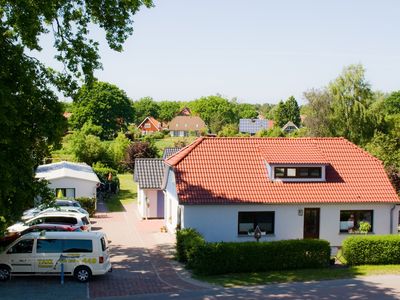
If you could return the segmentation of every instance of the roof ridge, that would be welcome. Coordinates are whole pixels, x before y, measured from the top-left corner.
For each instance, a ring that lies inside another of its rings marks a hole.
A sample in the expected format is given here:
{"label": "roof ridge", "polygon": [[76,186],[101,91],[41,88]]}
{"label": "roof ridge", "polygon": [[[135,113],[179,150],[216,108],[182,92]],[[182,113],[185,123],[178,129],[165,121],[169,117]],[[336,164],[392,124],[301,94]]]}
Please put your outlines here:
{"label": "roof ridge", "polygon": [[187,146],[183,148],[179,151],[175,153],[166,159],[165,162],[166,164],[171,166],[175,166],[181,162],[188,154],[202,142],[205,138],[206,137],[200,137]]}

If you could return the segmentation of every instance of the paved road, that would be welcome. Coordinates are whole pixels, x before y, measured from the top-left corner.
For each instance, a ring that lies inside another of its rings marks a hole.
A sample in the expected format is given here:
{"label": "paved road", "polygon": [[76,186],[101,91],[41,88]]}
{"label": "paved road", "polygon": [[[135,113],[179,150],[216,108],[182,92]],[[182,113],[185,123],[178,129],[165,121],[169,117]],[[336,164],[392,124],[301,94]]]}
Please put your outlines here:
{"label": "paved road", "polygon": [[141,221],[133,204],[125,207],[126,211],[117,213],[108,213],[103,211],[94,219],[93,230],[101,230],[107,233],[108,239],[112,241],[110,247],[114,271],[104,276],[94,278],[89,284],[81,284],[68,277],[63,287],[59,283],[59,279],[55,277],[39,277],[35,278],[15,277],[10,282],[0,283],[0,300],[17,299],[55,299],[59,300],[68,299],[81,299],[96,298],[104,300],[111,299],[201,299],[205,300],[228,299],[377,299],[400,299],[400,276],[381,276],[342,280],[336,280],[304,283],[276,284],[263,286],[236,288],[227,288],[213,287],[190,279],[186,273],[178,270],[178,265],[169,259],[173,248],[174,238],[169,234],[160,231],[163,222],[159,220]]}
{"label": "paved road", "polygon": [[273,284],[264,286],[260,286],[239,288],[216,288],[207,290],[175,293],[171,294],[143,295],[119,298],[119,300],[126,300],[130,299],[135,300],[164,299],[195,300],[244,299],[248,300],[257,299],[352,299],[358,299],[362,300],[367,299],[385,300],[400,299],[400,276],[382,275],[355,279],[335,280],[316,282],[281,284]]}

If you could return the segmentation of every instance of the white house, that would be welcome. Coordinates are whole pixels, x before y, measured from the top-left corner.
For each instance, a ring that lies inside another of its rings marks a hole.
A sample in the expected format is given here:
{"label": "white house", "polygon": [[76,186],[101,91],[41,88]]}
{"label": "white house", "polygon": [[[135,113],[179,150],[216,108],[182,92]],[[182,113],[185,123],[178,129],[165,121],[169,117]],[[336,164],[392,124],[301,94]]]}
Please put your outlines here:
{"label": "white house", "polygon": [[198,138],[194,143],[166,159],[167,171],[164,179],[165,201],[165,219],[168,230],[173,232],[177,228],[195,228],[209,241],[254,241],[253,232],[258,225],[262,232],[262,240],[317,238],[328,240],[332,246],[340,246],[343,239],[358,232],[360,222],[368,222],[371,226],[371,234],[385,234],[396,233],[399,222],[399,199],[386,174],[381,162],[353,144],[342,138]]}
{"label": "white house", "polygon": [[142,158],[140,159],[135,159],[134,181],[137,182],[138,206],[139,215],[144,219],[151,218],[164,218],[164,194],[162,188],[162,184],[164,172],[164,164],[162,159],[152,158]]}
{"label": "white house", "polygon": [[49,181],[49,187],[54,190],[57,197],[61,195],[64,198],[70,198],[72,199],[82,197],[96,198],[96,189],[100,181],[91,167],[83,163],[75,163],[63,161],[56,163],[41,165],[36,169],[36,178],[42,178]]}

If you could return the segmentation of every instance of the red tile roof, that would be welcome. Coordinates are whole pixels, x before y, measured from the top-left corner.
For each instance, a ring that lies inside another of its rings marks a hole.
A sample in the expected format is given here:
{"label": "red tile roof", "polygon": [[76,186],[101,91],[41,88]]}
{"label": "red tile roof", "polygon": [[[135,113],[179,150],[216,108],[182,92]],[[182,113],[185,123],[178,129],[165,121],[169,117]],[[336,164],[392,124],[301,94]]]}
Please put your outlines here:
{"label": "red tile roof", "polygon": [[[178,196],[181,204],[189,204],[274,203],[278,204],[295,203],[398,203],[399,199],[386,174],[381,162],[353,144],[342,138],[208,138],[202,137],[167,159],[166,163],[172,167],[175,173]],[[271,181],[268,177],[266,165],[267,157],[275,161],[293,162],[288,154],[292,153],[303,163],[311,161],[307,157],[312,157],[321,162],[327,162],[326,173],[326,182],[293,182]],[[274,154],[271,149],[282,152],[282,155]]]}

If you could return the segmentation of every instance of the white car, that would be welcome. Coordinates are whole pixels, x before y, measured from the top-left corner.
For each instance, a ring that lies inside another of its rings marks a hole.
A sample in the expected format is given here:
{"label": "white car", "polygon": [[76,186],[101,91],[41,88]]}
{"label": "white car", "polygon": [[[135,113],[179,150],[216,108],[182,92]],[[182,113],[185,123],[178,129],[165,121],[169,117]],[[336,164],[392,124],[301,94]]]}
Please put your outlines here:
{"label": "white car", "polygon": [[87,282],[92,275],[102,275],[111,270],[111,265],[106,236],[103,232],[32,232],[21,237],[10,245],[4,252],[0,253],[0,281],[4,281],[9,279],[11,274],[32,275],[59,275],[61,271],[61,265],[63,265],[64,275],[73,275],[79,282]]}
{"label": "white car", "polygon": [[24,222],[19,222],[7,228],[8,232],[20,232],[34,225],[41,224],[63,224],[75,226],[79,226],[82,231],[91,231],[91,225],[86,215],[79,213],[64,212],[56,211],[52,212],[47,212],[36,216]]}
{"label": "white car", "polygon": [[[22,220],[26,220],[32,218],[47,208],[43,205],[39,205],[39,206],[29,209],[23,212]],[[57,199],[55,202],[55,207],[70,207],[81,208],[81,206],[79,202],[75,200],[71,200]]]}
{"label": "white car", "polygon": [[32,215],[30,215],[24,214],[21,218],[22,221],[25,221],[30,219],[36,216],[40,215],[44,213],[51,212],[67,212],[83,214],[86,216],[89,221],[90,221],[89,213],[84,209],[80,207],[68,206],[58,206],[56,207],[52,207],[36,212]]}

